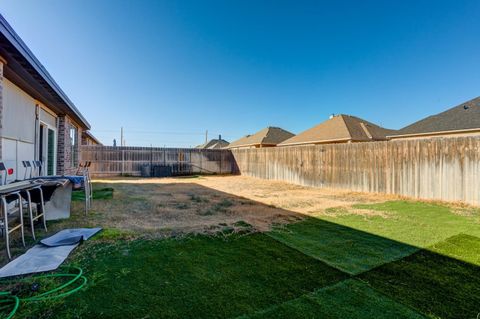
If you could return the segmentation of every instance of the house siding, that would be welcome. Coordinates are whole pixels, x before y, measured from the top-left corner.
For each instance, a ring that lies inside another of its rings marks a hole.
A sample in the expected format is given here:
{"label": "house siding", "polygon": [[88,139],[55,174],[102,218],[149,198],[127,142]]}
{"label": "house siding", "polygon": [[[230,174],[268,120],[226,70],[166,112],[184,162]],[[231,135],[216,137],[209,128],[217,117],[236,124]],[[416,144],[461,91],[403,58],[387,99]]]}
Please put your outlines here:
{"label": "house siding", "polygon": [[[80,151],[80,141],[82,134],[82,128],[68,116],[57,116],[47,107],[41,104],[26,93],[9,80],[2,77],[0,90],[1,99],[0,108],[1,112],[0,131],[0,142],[1,146],[0,151],[1,160],[5,163],[7,167],[14,169],[14,174],[8,179],[22,179],[25,175],[25,170],[21,162],[25,160],[30,160],[38,159],[39,149],[39,137],[40,121],[55,130],[57,143],[56,166],[56,174],[63,174],[74,168],[78,165]],[[72,142],[70,136],[70,129],[74,128],[76,132],[76,146],[72,150]],[[36,120],[38,114],[39,121]]]}
{"label": "house siding", "polygon": [[20,179],[25,177],[25,169],[21,163],[23,160],[33,160],[35,157],[35,100],[6,78],[4,78],[2,89],[2,129],[1,133],[2,155],[2,160],[6,166],[13,169],[13,174],[9,179]]}
{"label": "house siding", "polygon": [[[4,60],[1,56],[0,59],[0,136],[2,136],[3,126],[3,91],[4,81],[3,72]],[[0,160],[2,160],[3,159],[2,154],[2,140],[0,137]]]}

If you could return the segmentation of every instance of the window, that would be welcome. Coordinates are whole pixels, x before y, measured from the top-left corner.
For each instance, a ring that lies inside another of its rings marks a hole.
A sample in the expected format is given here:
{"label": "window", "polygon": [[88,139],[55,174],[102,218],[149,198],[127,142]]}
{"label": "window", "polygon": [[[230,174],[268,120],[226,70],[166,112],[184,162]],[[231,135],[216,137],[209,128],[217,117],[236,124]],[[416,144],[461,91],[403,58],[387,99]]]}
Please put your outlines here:
{"label": "window", "polygon": [[55,131],[49,128],[48,130],[47,137],[47,146],[48,144],[47,153],[47,175],[54,175],[55,173],[55,161],[56,157],[55,146]]}
{"label": "window", "polygon": [[71,153],[70,160],[71,167],[76,167],[78,164],[78,154],[77,149],[78,139],[77,128],[71,125],[70,130],[70,144],[71,150],[70,148]]}

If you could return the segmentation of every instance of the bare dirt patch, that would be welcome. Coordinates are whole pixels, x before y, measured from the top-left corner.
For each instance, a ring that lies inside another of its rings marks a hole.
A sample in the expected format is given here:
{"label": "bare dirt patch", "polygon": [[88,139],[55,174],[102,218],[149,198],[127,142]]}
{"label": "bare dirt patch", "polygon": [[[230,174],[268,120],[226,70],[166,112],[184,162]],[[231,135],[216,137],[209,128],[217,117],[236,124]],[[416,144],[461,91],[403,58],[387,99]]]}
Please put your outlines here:
{"label": "bare dirt patch", "polygon": [[216,232],[225,228],[236,230],[250,224],[255,231],[267,231],[275,224],[281,224],[298,220],[307,216],[330,215],[336,212],[328,209],[334,207],[343,207],[337,213],[349,213],[373,216],[383,216],[384,213],[351,208],[352,205],[359,203],[373,203],[387,200],[391,197],[327,189],[304,187],[281,182],[264,180],[241,176],[216,176],[204,177],[194,178],[170,178],[158,179],[120,178],[94,181],[99,188],[107,185],[115,189],[113,200],[99,200],[94,202],[95,221],[102,226],[147,234],[197,232]]}

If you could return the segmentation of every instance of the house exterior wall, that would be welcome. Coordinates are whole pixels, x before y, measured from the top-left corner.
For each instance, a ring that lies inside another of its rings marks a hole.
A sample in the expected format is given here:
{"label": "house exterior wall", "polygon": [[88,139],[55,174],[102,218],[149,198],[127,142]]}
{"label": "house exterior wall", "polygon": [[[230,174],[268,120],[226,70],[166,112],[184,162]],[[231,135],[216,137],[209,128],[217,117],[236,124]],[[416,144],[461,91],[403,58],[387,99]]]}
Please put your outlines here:
{"label": "house exterior wall", "polygon": [[[79,125],[67,116],[57,116],[45,106],[41,104],[26,93],[9,80],[2,77],[1,84],[1,109],[0,145],[1,143],[0,153],[1,159],[7,167],[14,169],[14,174],[9,176],[9,180],[20,179],[24,178],[25,174],[25,170],[21,162],[25,160],[37,160],[39,152],[39,137],[40,123],[55,131],[55,138],[57,142],[56,171],[57,174],[64,174],[70,169],[78,167],[79,157],[80,138],[82,135],[82,131]],[[45,162],[45,158],[40,160]]]}
{"label": "house exterior wall", "polygon": [[55,132],[55,140],[57,140],[57,116],[49,109],[34,99],[6,78],[3,78],[2,85],[2,119],[1,123],[2,127],[0,135],[0,143],[2,146],[0,152],[1,160],[9,168],[13,168],[14,174],[9,176],[9,180],[20,179],[25,178],[25,169],[22,164],[22,161],[42,160],[45,165],[47,159],[39,156],[40,123],[51,129]]}
{"label": "house exterior wall", "polygon": [[82,130],[79,125],[75,123],[72,119],[65,115],[58,117],[58,137],[57,160],[57,174],[64,174],[77,167],[79,162],[81,138],[82,134]]}
{"label": "house exterior wall", "polygon": [[389,138],[392,140],[406,140],[419,139],[436,138],[440,138],[461,137],[469,137],[480,136],[480,127],[478,130],[470,131],[467,132],[463,131],[454,132],[437,134],[427,134],[423,135],[407,136],[397,136],[399,137],[393,136]]}
{"label": "house exterior wall", "polygon": [[[4,83],[3,70],[5,62],[5,60],[0,55],[0,136],[2,136],[3,126],[3,89]],[[0,161],[2,158],[2,140],[0,137]]]}
{"label": "house exterior wall", "polygon": [[35,159],[35,111],[36,105],[35,100],[7,79],[3,78],[3,93],[2,126],[1,139],[2,149],[1,154],[2,160],[8,168],[13,168],[14,172],[8,179],[20,179],[25,177],[25,169],[20,161]]}

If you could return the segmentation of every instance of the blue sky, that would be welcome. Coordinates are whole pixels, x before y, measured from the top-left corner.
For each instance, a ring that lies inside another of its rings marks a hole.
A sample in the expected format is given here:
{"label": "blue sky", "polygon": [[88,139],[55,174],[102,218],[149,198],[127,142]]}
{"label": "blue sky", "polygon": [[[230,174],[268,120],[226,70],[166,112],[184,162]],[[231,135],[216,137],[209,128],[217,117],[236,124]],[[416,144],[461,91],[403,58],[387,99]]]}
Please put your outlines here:
{"label": "blue sky", "polygon": [[2,0],[0,11],[90,122],[93,133],[106,144],[111,144],[123,125],[127,145],[192,146],[202,143],[207,128],[211,136],[221,134],[230,141],[268,126],[278,126],[297,133],[325,120],[332,113],[352,114],[389,128],[400,128],[410,123],[480,95],[480,1],[280,1],[226,0],[222,1],[198,0],[159,1],[93,0]]}

